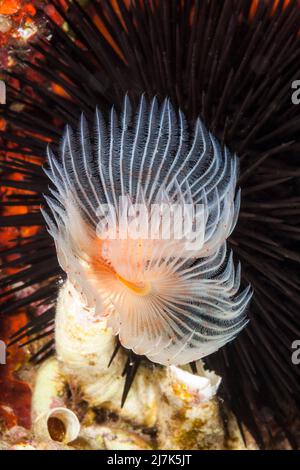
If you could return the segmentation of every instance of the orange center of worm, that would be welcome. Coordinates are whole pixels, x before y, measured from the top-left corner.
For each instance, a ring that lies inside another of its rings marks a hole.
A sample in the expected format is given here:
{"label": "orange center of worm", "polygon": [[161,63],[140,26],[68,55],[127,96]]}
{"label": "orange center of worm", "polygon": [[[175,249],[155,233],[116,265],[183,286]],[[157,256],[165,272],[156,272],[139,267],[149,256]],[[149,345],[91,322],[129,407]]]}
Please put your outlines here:
{"label": "orange center of worm", "polygon": [[139,295],[143,296],[148,294],[150,291],[150,283],[134,283],[127,280],[118,274],[116,274],[117,278],[130,290],[136,294]]}

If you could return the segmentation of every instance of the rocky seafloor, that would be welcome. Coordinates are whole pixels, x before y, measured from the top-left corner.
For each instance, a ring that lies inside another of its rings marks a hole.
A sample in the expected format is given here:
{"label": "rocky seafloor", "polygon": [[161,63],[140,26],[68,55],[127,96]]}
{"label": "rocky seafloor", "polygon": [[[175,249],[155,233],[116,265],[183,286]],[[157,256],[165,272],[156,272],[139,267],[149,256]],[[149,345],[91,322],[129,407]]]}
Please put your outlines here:
{"label": "rocky seafloor", "polygon": [[18,379],[30,387],[32,394],[30,408],[31,426],[21,426],[17,424],[6,427],[2,421],[0,449],[31,450],[37,449],[70,450],[82,449],[89,450],[106,449],[110,450],[183,449],[256,449],[255,442],[246,430],[241,431],[234,417],[216,394],[222,380],[213,372],[204,370],[202,362],[197,362],[198,374],[193,374],[188,366],[180,367],[176,366],[164,367],[144,362],[140,365],[124,405],[121,407],[122,396],[125,378],[123,372],[128,357],[125,349],[120,349],[109,368],[108,364],[115,348],[115,338],[103,321],[91,320],[85,307],[83,317],[81,300],[67,283],[61,290],[57,305],[56,324],[56,355],[36,366],[26,363],[17,372]]}

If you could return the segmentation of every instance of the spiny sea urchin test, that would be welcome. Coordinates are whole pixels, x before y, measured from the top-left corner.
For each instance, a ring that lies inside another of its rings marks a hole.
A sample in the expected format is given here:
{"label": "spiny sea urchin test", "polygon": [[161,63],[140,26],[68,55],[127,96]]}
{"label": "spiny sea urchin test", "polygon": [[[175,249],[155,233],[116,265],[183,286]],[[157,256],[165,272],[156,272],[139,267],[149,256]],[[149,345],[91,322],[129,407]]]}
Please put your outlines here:
{"label": "spiny sea urchin test", "polygon": [[[56,223],[43,212],[56,244],[60,265],[76,288],[81,291],[89,308],[94,307],[95,319],[106,317],[108,325],[119,338],[122,345],[161,364],[186,364],[214,352],[234,337],[245,325],[245,309],[250,297],[249,287],[238,295],[240,284],[240,267],[235,271],[231,254],[226,256],[226,239],[235,225],[239,208],[239,192],[235,200],[235,190],[237,175],[237,158],[231,156],[226,148],[222,152],[217,141],[207,131],[200,120],[196,121],[193,140],[189,138],[184,115],[179,110],[178,117],[167,98],[160,108],[155,98],[149,106],[142,96],[136,117],[132,116],[130,102],[126,96],[120,118],[111,110],[108,124],[98,109],[95,115],[95,142],[91,143],[85,119],[82,114],[77,139],[67,126],[61,147],[61,159],[60,164],[49,149],[48,156],[50,171],[46,171],[57,191],[51,190],[54,198],[46,197]],[[185,206],[194,208],[191,218],[200,220],[193,237],[190,226],[180,239],[176,230],[166,234],[162,226],[164,213],[158,219],[155,236],[128,232],[119,237],[126,221],[116,212],[122,198],[128,198],[129,204],[125,219],[131,218],[143,202],[148,220],[154,222],[153,206],[162,209],[180,207],[182,216]],[[111,230],[115,220],[117,233],[110,237],[103,233],[104,228]],[[104,205],[111,205],[106,215],[98,210]]]}

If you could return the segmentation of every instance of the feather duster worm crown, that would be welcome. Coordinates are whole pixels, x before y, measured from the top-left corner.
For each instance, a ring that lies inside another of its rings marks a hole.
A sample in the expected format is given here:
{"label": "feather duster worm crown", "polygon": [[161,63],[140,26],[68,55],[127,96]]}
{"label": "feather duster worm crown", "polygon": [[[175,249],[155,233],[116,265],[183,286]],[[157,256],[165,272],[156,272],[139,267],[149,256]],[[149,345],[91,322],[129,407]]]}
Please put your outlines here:
{"label": "feather duster worm crown", "polygon": [[[140,355],[144,355],[154,362],[165,364],[184,364],[211,354],[233,338],[246,324],[245,309],[251,296],[249,286],[238,295],[240,284],[240,266],[235,270],[231,253],[227,257],[225,241],[234,227],[239,209],[240,194],[235,195],[237,172],[237,156],[231,156],[226,148],[222,152],[216,140],[197,119],[191,140],[182,111],[176,113],[167,98],[160,107],[155,98],[148,104],[142,95],[136,116],[132,113],[129,100],[126,95],[120,119],[112,107],[107,125],[102,114],[97,110],[95,114],[95,140],[89,138],[86,120],[82,114],[77,137],[67,126],[61,147],[61,161],[48,149],[49,170],[45,170],[56,189],[50,189],[53,197],[46,197],[52,212],[52,218],[43,211],[49,230],[55,241],[60,264],[89,307],[93,307],[95,316],[107,318],[108,325],[119,338],[122,345]],[[129,231],[120,238],[120,233],[138,205],[146,208],[146,223],[154,220],[153,206],[161,210],[155,237]],[[162,224],[166,208],[178,208],[192,207],[191,224],[187,224],[182,237],[178,237],[178,226],[173,227],[167,235]],[[129,204],[124,219],[118,212],[121,197]],[[113,236],[108,236],[114,223],[116,231]],[[194,220],[201,221],[194,231]],[[103,212],[103,204],[109,209]]]}

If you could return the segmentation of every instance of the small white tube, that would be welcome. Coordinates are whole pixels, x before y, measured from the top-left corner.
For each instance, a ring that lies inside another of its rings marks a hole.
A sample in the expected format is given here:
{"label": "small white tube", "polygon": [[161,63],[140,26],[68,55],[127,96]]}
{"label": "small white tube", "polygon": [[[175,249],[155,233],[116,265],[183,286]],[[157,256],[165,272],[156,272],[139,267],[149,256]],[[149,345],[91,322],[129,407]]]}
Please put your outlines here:
{"label": "small white tube", "polygon": [[45,441],[54,441],[66,444],[76,439],[80,431],[80,424],[76,414],[65,406],[64,398],[64,393],[66,382],[64,377],[60,372],[59,364],[55,358],[50,358],[39,368],[36,379],[32,401],[32,418],[34,435],[37,439]]}
{"label": "small white tube", "polygon": [[39,416],[34,423],[34,433],[37,438],[44,440],[51,440],[67,444],[73,441],[78,437],[80,430],[80,423],[75,413],[66,408],[59,407],[51,409],[47,412]]}

